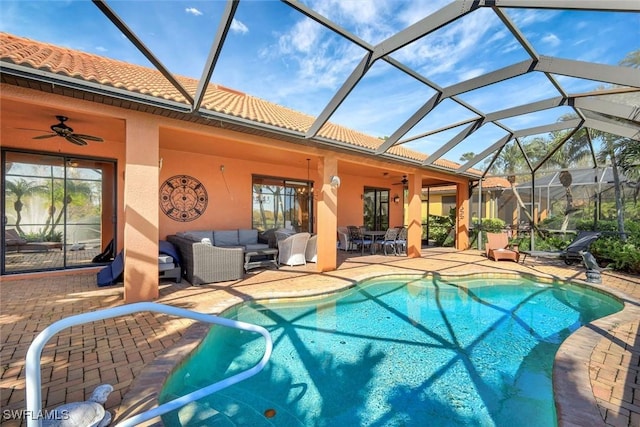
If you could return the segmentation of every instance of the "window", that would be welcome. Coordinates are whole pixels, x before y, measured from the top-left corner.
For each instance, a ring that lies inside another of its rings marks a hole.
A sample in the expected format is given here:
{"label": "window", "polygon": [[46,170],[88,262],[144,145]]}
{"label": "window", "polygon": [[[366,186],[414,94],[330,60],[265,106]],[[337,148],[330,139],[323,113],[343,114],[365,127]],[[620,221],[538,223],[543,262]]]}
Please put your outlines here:
{"label": "window", "polygon": [[263,231],[274,228],[290,228],[299,232],[304,231],[313,232],[313,185],[311,181],[302,181],[271,177],[253,176],[252,182],[253,212],[253,228]]}
{"label": "window", "polygon": [[364,188],[364,202],[363,223],[366,228],[370,230],[386,230],[389,226],[389,189],[368,188]]}
{"label": "window", "polygon": [[51,270],[93,265],[92,259],[100,253],[109,241],[115,238],[116,199],[115,194],[115,162],[104,160],[12,151],[7,150],[2,152],[3,218],[3,239],[2,273]]}

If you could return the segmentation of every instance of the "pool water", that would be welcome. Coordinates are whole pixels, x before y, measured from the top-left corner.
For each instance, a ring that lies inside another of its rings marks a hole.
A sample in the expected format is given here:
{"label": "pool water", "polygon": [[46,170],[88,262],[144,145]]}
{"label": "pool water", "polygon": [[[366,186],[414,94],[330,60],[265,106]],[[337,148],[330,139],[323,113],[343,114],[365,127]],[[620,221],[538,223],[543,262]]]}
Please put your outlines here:
{"label": "pool water", "polygon": [[[270,331],[274,344],[273,354],[266,368],[254,377],[163,416],[166,426],[216,425],[277,426],[556,426],[551,376],[554,356],[562,341],[583,324],[621,310],[622,304],[609,296],[576,285],[538,283],[521,279],[444,279],[437,277],[404,278],[387,277],[366,282],[333,296],[278,303],[248,303],[226,312],[224,316],[264,326]],[[168,401],[255,365],[264,353],[264,339],[258,335],[214,326],[197,351],[170,376],[161,393],[161,402]]]}

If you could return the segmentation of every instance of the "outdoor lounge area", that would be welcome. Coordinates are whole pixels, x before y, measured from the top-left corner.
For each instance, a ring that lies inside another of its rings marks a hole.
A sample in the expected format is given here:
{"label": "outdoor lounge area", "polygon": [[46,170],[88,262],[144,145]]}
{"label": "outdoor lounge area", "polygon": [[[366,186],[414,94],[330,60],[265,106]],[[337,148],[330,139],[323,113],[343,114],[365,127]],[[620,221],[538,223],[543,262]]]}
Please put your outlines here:
{"label": "outdoor lounge area", "polygon": [[[46,410],[87,400],[99,384],[114,388],[103,405],[114,424],[210,382],[191,373],[231,374],[254,356],[256,340],[241,331],[238,355],[227,341],[186,372],[186,358],[203,342],[212,315],[224,313],[227,325],[264,325],[266,379],[223,390],[224,409],[199,399],[184,406],[170,427],[190,425],[332,425],[421,426],[433,415],[449,421],[434,424],[516,426],[514,419],[560,427],[640,427],[640,90],[639,9],[637,0],[395,1],[198,1],[191,5],[178,0],[67,2],[5,1],[0,8],[7,18],[0,33],[0,201],[0,425],[23,427],[34,403]],[[199,322],[151,310],[74,326],[56,334],[44,347],[41,369],[34,369],[26,350],[50,324],[70,316],[93,317],[106,308],[118,312],[157,304],[194,313]],[[293,343],[284,359],[268,358],[270,336],[275,344]],[[364,301],[372,304],[360,312],[346,311]],[[302,376],[293,375],[296,363],[306,365]],[[258,404],[241,411],[249,397]]]}
{"label": "outdoor lounge area", "polygon": [[[95,323],[78,330],[66,330],[45,349],[42,368],[44,408],[51,408],[70,401],[83,401],[100,383],[110,383],[115,389],[104,406],[113,414],[116,421],[149,404],[168,373],[193,347],[203,330],[191,321],[157,314],[142,313],[135,315]],[[625,310],[573,334],[562,346],[556,357],[555,392],[561,426],[636,426],[640,417],[640,405],[638,401],[638,359],[640,355],[640,281],[638,277],[605,272],[601,288],[625,300]],[[356,251],[349,253],[341,252],[338,270],[329,274],[317,274],[309,265],[255,270],[240,280],[194,287],[184,281],[180,285],[169,281],[161,283],[160,302],[207,313],[218,313],[237,302],[251,298],[272,298],[328,292],[348,286],[355,280],[387,273],[433,272],[447,274],[465,274],[471,269],[476,272],[495,275],[517,273],[534,274],[584,282],[584,267],[565,265],[561,260],[542,260],[534,262],[529,258],[524,264],[498,263],[488,259],[479,251],[458,251],[448,248],[427,248],[420,258],[386,256],[382,253],[362,256]],[[45,326],[66,316],[122,304],[122,285],[96,288],[94,272],[84,270],[72,276],[49,275],[27,282],[19,279],[5,280],[0,288],[0,298],[3,302],[2,318],[12,320],[1,325],[3,371],[0,380],[0,405],[5,410],[24,410],[24,355],[34,336]],[[3,425],[18,426],[21,422],[4,419]]]}

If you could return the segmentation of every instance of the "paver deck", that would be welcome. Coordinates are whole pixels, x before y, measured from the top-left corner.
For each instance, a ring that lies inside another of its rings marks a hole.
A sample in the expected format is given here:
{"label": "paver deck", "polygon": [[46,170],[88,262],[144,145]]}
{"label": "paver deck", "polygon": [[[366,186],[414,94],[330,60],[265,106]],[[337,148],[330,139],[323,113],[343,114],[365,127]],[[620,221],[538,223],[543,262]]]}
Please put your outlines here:
{"label": "paver deck", "polygon": [[[152,313],[142,313],[71,328],[55,336],[43,351],[42,370],[44,408],[51,409],[63,403],[85,400],[98,384],[111,383],[115,390],[105,405],[118,419],[153,403],[151,390],[156,390],[173,366],[197,341],[204,329],[190,321]],[[601,288],[612,292],[626,303],[624,310],[580,329],[565,342],[558,352],[554,369],[554,386],[559,406],[560,425],[640,426],[640,277],[604,271]],[[446,248],[424,249],[422,258],[412,258],[339,252],[339,270],[320,274],[314,271],[314,265],[250,271],[242,280],[194,287],[186,283],[162,282],[158,302],[203,312],[215,314],[236,303],[253,298],[272,298],[329,292],[346,287],[358,280],[382,274],[432,271],[446,274],[519,272],[579,281],[585,280],[584,268],[555,261],[528,259],[524,265],[506,261],[496,262],[486,259],[477,249],[460,252]],[[0,285],[0,390],[1,424],[9,426],[24,425],[19,412],[25,408],[24,360],[29,345],[37,334],[56,320],[83,312],[122,305],[123,286],[99,288],[95,284],[95,270],[78,270],[71,275],[52,274],[46,278],[26,279],[4,276]]]}

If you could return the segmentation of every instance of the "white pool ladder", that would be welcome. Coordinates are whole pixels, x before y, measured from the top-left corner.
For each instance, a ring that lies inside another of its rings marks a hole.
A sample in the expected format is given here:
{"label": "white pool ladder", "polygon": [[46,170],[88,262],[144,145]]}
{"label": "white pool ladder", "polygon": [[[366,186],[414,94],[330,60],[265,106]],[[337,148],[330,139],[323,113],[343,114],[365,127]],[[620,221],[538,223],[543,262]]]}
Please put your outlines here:
{"label": "white pool ladder", "polygon": [[[263,327],[239,321],[233,320],[157,303],[147,302],[139,302],[72,316],[60,320],[52,324],[39,333],[30,346],[27,353],[25,365],[26,375],[26,414],[41,414],[41,361],[42,351],[47,342],[56,334],[62,330],[73,326],[145,311],[160,313],[181,317],[261,334],[265,340],[265,353],[259,362],[251,368],[215,383],[165,403],[149,410],[126,419],[116,426],[133,426],[179,408],[187,404],[251,377],[261,371],[269,360],[272,352],[273,344],[269,332]],[[41,427],[43,419],[38,416],[27,416],[27,427]]]}

